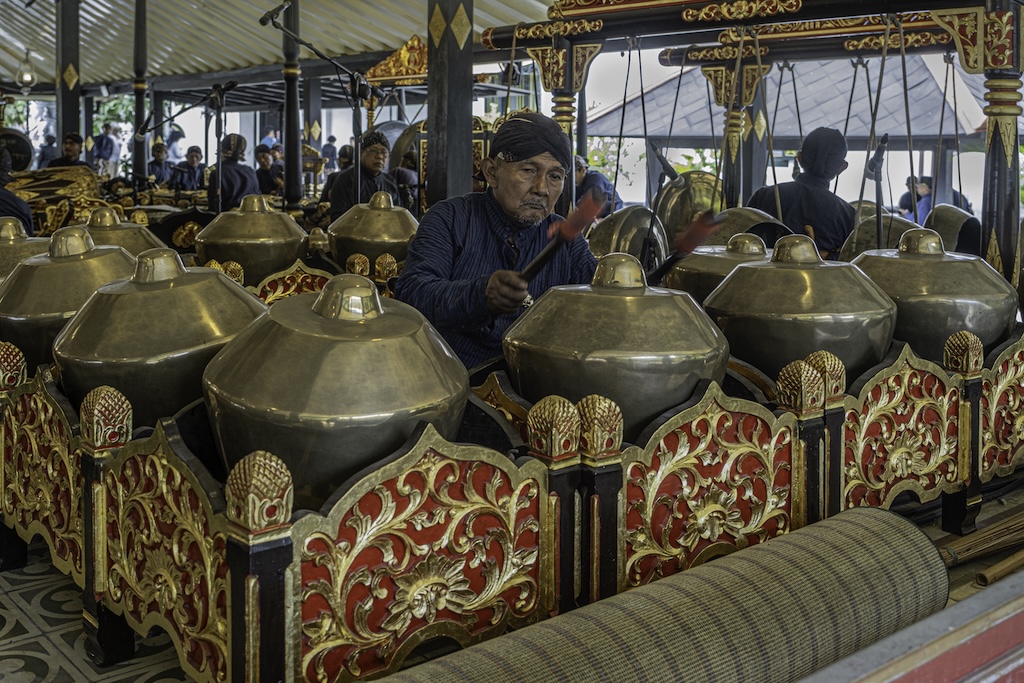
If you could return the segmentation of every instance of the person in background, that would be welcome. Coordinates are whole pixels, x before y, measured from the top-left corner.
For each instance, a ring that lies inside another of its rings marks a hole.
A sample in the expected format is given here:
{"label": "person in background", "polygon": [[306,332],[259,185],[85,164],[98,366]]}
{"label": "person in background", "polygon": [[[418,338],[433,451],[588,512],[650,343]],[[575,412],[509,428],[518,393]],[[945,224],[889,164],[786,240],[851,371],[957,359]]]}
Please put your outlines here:
{"label": "person in background", "polygon": [[284,186],[283,165],[274,164],[272,149],[266,145],[260,144],[254,150],[257,164],[256,175],[259,185],[260,193],[266,195],[279,195]]}
{"label": "person in background", "polygon": [[338,170],[329,174],[326,179],[319,201],[319,203],[326,203],[330,201],[330,192],[339,174],[343,171],[352,166],[352,156],[354,152],[353,146],[349,145],[343,145],[338,152]]}
{"label": "person in background", "polygon": [[95,137],[95,144],[93,150],[93,156],[96,168],[98,174],[108,179],[116,177],[117,173],[117,165],[114,159],[114,141],[111,136],[112,130],[112,125],[109,121],[103,124],[101,133]]}
{"label": "person in background", "polygon": [[186,159],[175,166],[171,181],[169,185],[171,189],[186,191],[198,191],[205,187],[204,179],[206,164],[202,163],[203,154],[201,148],[197,146],[190,146],[187,151]]}
{"label": "person in background", "polygon": [[186,159],[187,153],[183,154],[181,141],[186,137],[183,131],[174,128],[168,136],[167,141],[168,160],[172,166],[176,166],[181,163]]}
{"label": "person in background", "polygon": [[358,203],[367,203],[375,192],[384,191],[391,195],[394,205],[401,206],[402,200],[394,179],[385,171],[390,153],[390,143],[385,135],[378,131],[370,131],[363,135],[359,161],[361,168],[359,188],[356,183],[356,170],[354,166],[340,172],[332,186],[329,195],[331,207],[331,218],[332,222]]}
{"label": "person in background", "polygon": [[914,176],[908,176],[905,185],[908,191],[901,195],[898,201],[897,209],[900,216],[909,220],[914,220],[914,207],[919,199],[916,192],[916,182]]}
{"label": "person in background", "polygon": [[589,170],[589,161],[581,155],[575,155],[574,159],[575,167],[575,196],[578,203],[587,192],[593,190],[605,198],[605,204],[597,214],[597,218],[602,218],[619,209],[623,208],[623,202],[610,180],[600,172]]}
{"label": "person in background", "polygon": [[397,184],[402,201],[402,205],[416,216],[419,203],[419,175],[417,171],[417,161],[415,152],[410,150],[404,154],[398,166],[390,171]]}
{"label": "person in background", "polygon": [[259,144],[269,147],[274,144],[278,142],[278,138],[277,138],[273,129],[266,129],[263,137],[260,141]]}
{"label": "person in background", "polygon": [[31,209],[26,202],[5,187],[10,180],[10,173],[12,169],[12,159],[7,149],[0,149],[0,216],[10,216],[20,220],[28,235],[34,235],[34,230]]}
{"label": "person in background", "polygon": [[550,262],[529,282],[519,274],[550,242],[549,227],[562,218],[552,211],[563,190],[574,161],[569,138],[555,121],[541,114],[530,112],[511,114],[494,135],[488,157],[481,161],[481,172],[489,186],[487,190],[444,200],[434,205],[421,221],[395,288],[396,298],[414,306],[431,322],[469,369],[501,355],[504,333],[530,303],[554,285],[591,283],[597,262],[583,236],[560,244]]}
{"label": "person in background", "polygon": [[[831,181],[847,168],[847,143],[842,133],[835,129],[820,127],[813,130],[805,137],[797,157],[801,172],[794,181],[779,184],[777,188],[781,204],[782,222],[795,233],[808,235],[813,239],[823,258],[837,258],[844,242],[855,227],[856,211],[851,205],[834,194],[830,189]],[[748,207],[759,209],[774,217],[779,215],[776,206],[776,187],[762,187],[753,194],[747,203]]]}
{"label": "person in background", "polygon": [[250,166],[244,165],[247,142],[243,136],[233,133],[224,137],[221,144],[223,171],[223,178],[218,183],[219,169],[215,168],[209,177],[210,185],[208,190],[212,205],[218,193],[218,189],[222,193],[221,210],[225,211],[237,208],[244,196],[261,193],[255,172]]}
{"label": "person in background", "polygon": [[166,145],[162,143],[155,143],[151,149],[153,158],[147,165],[147,177],[158,186],[165,187],[171,179],[174,167],[168,160],[168,150]]}
{"label": "person in background", "polygon": [[274,165],[279,165],[283,168],[284,163],[283,160],[283,145],[279,143],[276,143],[270,146],[272,160]]}
{"label": "person in background", "polygon": [[[916,185],[917,194],[919,198],[917,202],[917,209],[918,223],[923,225],[928,215],[931,211],[933,207],[933,188],[934,182],[932,176],[922,176]],[[951,204],[973,214],[973,209],[971,203],[956,190],[951,188],[952,199]],[[912,215],[909,219],[913,220]]]}
{"label": "person in background", "polygon": [[78,166],[89,166],[88,163],[80,159],[83,142],[82,136],[75,132],[70,132],[64,136],[62,149],[63,155],[48,162],[47,168]]}
{"label": "person in background", "polygon": [[51,134],[47,134],[44,138],[44,143],[39,150],[39,157],[37,163],[37,169],[46,168],[49,162],[56,158],[57,152],[55,144],[56,140],[55,136]]}
{"label": "person in background", "polygon": [[334,171],[338,170],[338,150],[334,143],[337,139],[334,135],[327,137],[327,143],[322,146],[321,155],[325,160],[324,171],[329,174]]}

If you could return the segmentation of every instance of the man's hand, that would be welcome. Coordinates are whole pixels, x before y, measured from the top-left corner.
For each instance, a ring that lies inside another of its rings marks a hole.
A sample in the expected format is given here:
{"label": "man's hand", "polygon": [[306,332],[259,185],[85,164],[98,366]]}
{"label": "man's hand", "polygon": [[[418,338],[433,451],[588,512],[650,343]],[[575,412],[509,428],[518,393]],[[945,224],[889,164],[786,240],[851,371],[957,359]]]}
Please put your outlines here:
{"label": "man's hand", "polygon": [[517,272],[508,270],[500,270],[493,273],[488,280],[485,291],[486,304],[489,312],[495,315],[514,312],[521,307],[528,294],[528,283]]}

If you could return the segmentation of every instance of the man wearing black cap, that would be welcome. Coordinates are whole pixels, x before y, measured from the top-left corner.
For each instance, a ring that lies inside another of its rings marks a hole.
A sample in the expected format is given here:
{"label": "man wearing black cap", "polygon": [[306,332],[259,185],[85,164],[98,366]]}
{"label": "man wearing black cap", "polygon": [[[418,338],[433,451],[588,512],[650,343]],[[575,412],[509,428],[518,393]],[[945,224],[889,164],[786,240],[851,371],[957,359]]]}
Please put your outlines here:
{"label": "man wearing black cap", "polygon": [[170,185],[171,189],[186,191],[198,191],[205,187],[204,179],[206,164],[202,163],[203,154],[201,147],[193,145],[188,148],[185,160],[180,162],[174,167],[174,171]]}
{"label": "man wearing black cap", "polygon": [[488,157],[481,162],[481,171],[489,189],[435,203],[421,221],[396,286],[396,298],[416,306],[439,331],[468,368],[502,355],[501,341],[507,328],[533,300],[555,285],[590,283],[597,263],[584,237],[560,244],[554,256],[530,282],[519,274],[550,242],[549,227],[562,218],[552,212],[574,166],[570,140],[557,123],[539,113],[512,114],[495,134]]}
{"label": "man wearing black cap", "polygon": [[77,133],[72,132],[64,135],[63,146],[63,156],[53,159],[48,162],[47,168],[78,166],[89,166],[89,164],[79,158],[81,154],[83,139],[81,135]]}
{"label": "man wearing black cap", "polygon": [[[821,127],[810,132],[805,138],[796,158],[802,171],[793,182],[783,183],[777,186],[782,209],[782,222],[795,233],[806,234],[812,238],[824,258],[836,258],[848,236],[854,230],[856,210],[829,190],[830,182],[849,166],[846,160],[847,146],[844,136],[838,130]],[[748,207],[759,209],[774,217],[779,215],[776,209],[776,187],[762,187],[753,194],[747,204]]]}
{"label": "man wearing black cap", "polygon": [[272,153],[272,148],[264,144],[256,145],[254,152],[257,164],[256,175],[261,195],[281,195],[284,187],[284,176],[283,167],[275,163]]}
{"label": "man wearing black cap", "polygon": [[254,169],[242,164],[245,159],[244,153],[248,144],[245,138],[237,134],[229,134],[222,139],[221,148],[223,163],[223,178],[218,186],[218,168],[213,170],[210,177],[209,198],[212,207],[219,188],[222,194],[221,210],[225,211],[237,208],[240,204],[243,197],[252,194],[259,194],[259,188]]}
{"label": "man wearing black cap", "polygon": [[369,202],[373,194],[380,191],[390,193],[394,206],[402,206],[402,200],[397,185],[392,177],[385,172],[390,154],[390,143],[385,135],[378,131],[370,131],[363,135],[361,142],[360,157],[361,175],[358,193],[356,182],[356,167],[354,166],[340,172],[331,187],[329,195],[331,207],[331,221],[333,222],[356,204]]}

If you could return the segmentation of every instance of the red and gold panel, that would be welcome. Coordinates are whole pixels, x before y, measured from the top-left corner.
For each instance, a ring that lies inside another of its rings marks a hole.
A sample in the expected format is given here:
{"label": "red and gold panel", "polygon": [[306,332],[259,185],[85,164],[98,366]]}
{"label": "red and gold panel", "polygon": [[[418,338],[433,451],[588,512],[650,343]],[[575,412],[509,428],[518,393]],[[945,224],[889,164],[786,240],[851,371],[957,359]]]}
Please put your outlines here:
{"label": "red and gold panel", "polygon": [[529,442],[530,438],[528,423],[528,409],[509,396],[507,392],[512,389],[507,383],[507,377],[500,378],[497,374],[491,373],[480,387],[474,387],[473,391],[486,403],[498,411],[517,431],[524,442]]}
{"label": "red and gold panel", "polygon": [[983,372],[982,391],[980,403],[980,471],[978,475],[983,482],[1012,473],[1024,459],[1024,338],[1009,346],[998,358],[991,369]]}
{"label": "red and gold panel", "polygon": [[331,278],[332,274],[322,270],[307,267],[298,259],[289,269],[276,273],[271,274],[256,286],[247,288],[269,305],[293,295],[321,291],[327,282]]}
{"label": "red and gold panel", "polygon": [[910,490],[923,502],[935,498],[942,492],[956,492],[969,474],[969,448],[961,448],[959,436],[961,399],[961,379],[957,376],[948,376],[938,365],[918,358],[906,345],[895,363],[875,376],[856,397],[847,397],[845,404],[843,467],[843,507],[873,506],[887,507],[899,492]]}
{"label": "red and gold panel", "polygon": [[69,573],[80,586],[84,585],[82,476],[80,452],[72,447],[72,429],[64,410],[47,389],[48,372],[37,373],[33,380],[17,387],[7,395],[8,402],[3,417],[3,453],[0,498],[0,512],[6,525],[14,528],[25,541],[37,534],[41,535],[49,547],[54,566],[63,572]]}
{"label": "red and gold panel", "polygon": [[344,681],[394,670],[417,644],[438,636],[447,636],[465,645],[503,633],[509,625],[518,626],[540,620],[549,608],[551,585],[544,564],[547,551],[547,493],[544,467],[535,461],[518,468],[500,453],[483,448],[451,445],[427,425],[417,443],[404,454],[362,479],[338,500],[326,517],[312,513],[295,522],[292,532],[298,570],[291,600],[301,602],[296,628],[301,634],[295,679],[306,681]]}
{"label": "red and gold panel", "polygon": [[670,419],[652,437],[645,448],[632,447],[624,455],[624,563],[623,590],[681,571],[717,556],[761,542],[791,530],[795,497],[802,494],[802,452],[794,445],[795,419],[792,415],[775,416],[760,404],[727,397],[717,385],[712,385],[701,401]]}
{"label": "red and gold panel", "polygon": [[102,499],[95,513],[96,527],[106,531],[97,584],[105,586],[104,604],[125,618],[134,629],[144,634],[155,625],[167,631],[177,647],[182,668],[198,681],[227,681],[227,599],[226,522],[223,516],[213,512],[209,493],[198,480],[194,472],[173,453],[160,426],[150,438],[130,443],[113,457],[102,483]]}

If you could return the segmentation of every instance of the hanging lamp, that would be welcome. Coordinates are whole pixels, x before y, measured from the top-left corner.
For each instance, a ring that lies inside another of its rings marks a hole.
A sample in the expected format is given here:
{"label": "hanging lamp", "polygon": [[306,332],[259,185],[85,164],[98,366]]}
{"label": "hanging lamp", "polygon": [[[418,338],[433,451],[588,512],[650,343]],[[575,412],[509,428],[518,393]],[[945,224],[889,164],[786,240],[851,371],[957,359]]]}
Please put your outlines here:
{"label": "hanging lamp", "polygon": [[24,60],[19,64],[15,79],[22,94],[27,96],[37,81],[35,69],[30,59],[30,51],[26,47]]}

